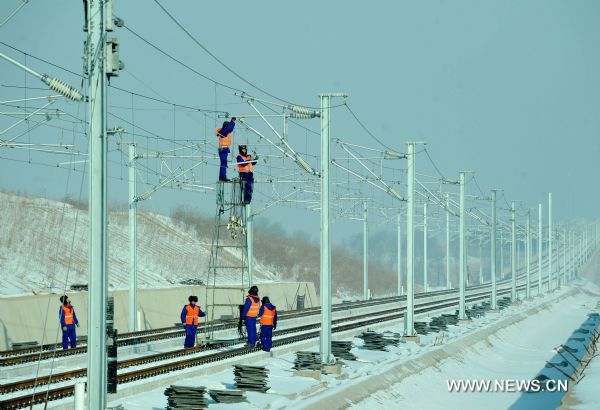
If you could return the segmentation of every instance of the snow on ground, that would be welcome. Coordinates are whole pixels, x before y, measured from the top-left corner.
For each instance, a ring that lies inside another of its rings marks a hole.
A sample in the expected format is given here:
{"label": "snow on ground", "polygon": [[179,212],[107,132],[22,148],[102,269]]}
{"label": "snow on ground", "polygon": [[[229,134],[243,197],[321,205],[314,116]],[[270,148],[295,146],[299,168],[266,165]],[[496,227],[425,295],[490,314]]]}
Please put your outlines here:
{"label": "snow on ground", "polygon": [[[554,354],[552,349],[566,341],[597,303],[597,297],[574,290],[576,295],[565,296],[573,288],[565,286],[559,291],[474,320],[466,325],[449,327],[440,346],[433,345],[439,335],[422,336],[420,345],[409,342],[390,348],[390,352],[369,351],[362,348],[362,339],[354,338],[353,352],[359,360],[345,362],[341,376],[325,375],[320,380],[304,377],[294,376],[292,367],[295,356],[292,352],[253,363],[270,368],[269,382],[272,387],[267,394],[247,392],[248,402],[240,406],[211,403],[210,408],[244,409],[251,408],[293,409],[300,408],[335,408],[351,406],[358,409],[397,408],[407,407],[420,409],[455,408],[508,408],[526,393],[449,393],[446,384],[447,379],[531,379],[541,372],[545,364]],[[110,405],[123,404],[127,410],[144,409],[162,409],[166,407],[165,386],[154,390],[114,401]],[[234,388],[232,369],[207,375],[183,379],[177,384],[193,386],[205,386],[210,389]],[[537,309],[533,316],[518,315],[533,309]],[[389,330],[400,331],[401,326],[392,326]]]}
{"label": "snow on ground", "polygon": [[[0,191],[0,296],[27,294],[48,289],[59,292],[73,284],[87,284],[88,214],[86,210],[68,203]],[[185,230],[175,221],[165,216],[142,211],[138,211],[137,225],[138,231],[137,265],[139,286],[149,288],[171,287],[185,279],[198,279],[198,272],[207,272],[211,242],[199,237],[195,232]],[[128,243],[128,216],[126,211],[111,211],[109,215],[109,259],[110,267],[109,290],[124,289],[128,287],[129,252]],[[278,276],[274,272],[264,270],[262,265],[255,265],[256,278],[263,282],[276,280]]]}

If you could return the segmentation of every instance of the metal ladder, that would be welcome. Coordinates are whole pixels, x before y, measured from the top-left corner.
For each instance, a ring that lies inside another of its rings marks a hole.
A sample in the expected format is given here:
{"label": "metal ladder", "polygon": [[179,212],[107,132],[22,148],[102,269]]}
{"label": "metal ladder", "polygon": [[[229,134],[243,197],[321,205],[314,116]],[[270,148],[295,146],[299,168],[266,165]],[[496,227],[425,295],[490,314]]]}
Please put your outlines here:
{"label": "metal ladder", "polygon": [[[211,247],[211,251],[207,276],[205,305],[208,312],[206,316],[205,331],[206,343],[217,342],[214,338],[214,320],[222,317],[215,317],[215,311],[219,310],[222,314],[230,313],[233,318],[239,315],[239,305],[244,303],[245,292],[248,280],[248,256],[246,222],[246,208],[242,202],[242,192],[243,182],[236,178],[228,182],[220,181],[216,182],[216,210]],[[240,292],[240,299],[229,297],[225,302],[230,303],[217,303],[224,292],[232,293],[232,289]]]}

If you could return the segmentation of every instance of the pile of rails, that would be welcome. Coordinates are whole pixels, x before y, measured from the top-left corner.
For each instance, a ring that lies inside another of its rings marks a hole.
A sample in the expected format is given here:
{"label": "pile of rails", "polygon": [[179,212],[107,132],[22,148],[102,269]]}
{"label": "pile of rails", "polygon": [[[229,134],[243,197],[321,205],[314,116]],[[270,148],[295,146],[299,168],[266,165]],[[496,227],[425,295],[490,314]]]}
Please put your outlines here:
{"label": "pile of rails", "polygon": [[209,390],[210,397],[218,403],[229,404],[235,403],[246,402],[247,401],[243,391],[239,390]]}
{"label": "pile of rails", "polygon": [[262,366],[234,365],[234,378],[237,388],[241,390],[250,390],[264,393],[270,389],[268,385],[268,369]]}
{"label": "pile of rails", "polygon": [[332,341],[332,352],[335,357],[340,359],[349,360],[355,361],[357,357],[349,351],[352,349],[353,345],[351,341]]}
{"label": "pile of rails", "polygon": [[168,403],[167,410],[175,409],[198,410],[208,408],[208,400],[205,398],[206,388],[202,386],[198,387],[172,385],[166,389],[164,393],[168,398]]}
{"label": "pile of rails", "polygon": [[322,370],[322,365],[320,355],[321,353],[300,351],[301,352],[296,352],[296,356],[293,368],[296,370]]}
{"label": "pile of rails", "polygon": [[400,339],[400,335],[401,334],[387,331],[382,333],[378,333],[373,331],[367,331],[360,335],[359,338],[363,339],[365,348],[371,350],[387,351],[387,346],[398,346]]}

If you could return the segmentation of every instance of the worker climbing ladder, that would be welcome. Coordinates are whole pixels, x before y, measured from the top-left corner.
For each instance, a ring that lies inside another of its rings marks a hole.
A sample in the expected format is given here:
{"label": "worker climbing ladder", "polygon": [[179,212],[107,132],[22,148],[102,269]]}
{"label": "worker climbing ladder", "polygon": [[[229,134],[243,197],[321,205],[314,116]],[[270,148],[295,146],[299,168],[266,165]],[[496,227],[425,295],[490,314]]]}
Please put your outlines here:
{"label": "worker climbing ladder", "polygon": [[246,214],[247,207],[242,203],[242,182],[236,178],[230,181],[217,181],[216,186],[216,210],[206,286],[206,298],[205,305],[208,311],[206,318],[206,343],[214,342],[214,321],[224,316],[236,317],[239,313],[238,306],[243,304],[248,283],[248,258]]}

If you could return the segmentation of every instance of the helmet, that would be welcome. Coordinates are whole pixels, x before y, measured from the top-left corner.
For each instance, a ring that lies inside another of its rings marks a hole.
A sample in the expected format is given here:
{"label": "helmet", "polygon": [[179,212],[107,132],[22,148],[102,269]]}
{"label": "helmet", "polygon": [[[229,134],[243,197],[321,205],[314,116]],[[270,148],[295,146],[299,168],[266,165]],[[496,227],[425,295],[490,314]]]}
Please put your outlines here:
{"label": "helmet", "polygon": [[238,148],[240,154],[242,154],[242,150],[243,151],[245,150],[247,153],[247,146],[245,145],[239,145]]}
{"label": "helmet", "polygon": [[60,302],[64,304],[65,304],[68,298],[68,296],[66,295],[64,295],[60,297]]}
{"label": "helmet", "polygon": [[259,291],[257,286],[253,286],[249,289],[248,293],[251,295],[257,296],[258,295],[258,291]]}
{"label": "helmet", "polygon": [[261,302],[264,304],[270,303],[269,297],[266,296],[262,298]]}
{"label": "helmet", "polygon": [[195,296],[191,295],[193,296],[189,296],[188,301],[191,302],[195,302],[197,303],[198,302],[198,298],[199,297]]}

